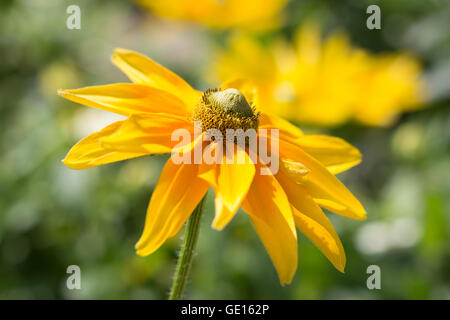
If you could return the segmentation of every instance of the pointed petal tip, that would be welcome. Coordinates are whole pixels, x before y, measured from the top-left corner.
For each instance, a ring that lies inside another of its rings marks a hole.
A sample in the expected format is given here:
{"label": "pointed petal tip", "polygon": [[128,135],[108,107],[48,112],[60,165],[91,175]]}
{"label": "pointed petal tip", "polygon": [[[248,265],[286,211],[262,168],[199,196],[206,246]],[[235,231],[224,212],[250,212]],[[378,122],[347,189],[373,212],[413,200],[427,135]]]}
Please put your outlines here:
{"label": "pointed petal tip", "polygon": [[66,158],[64,158],[64,159],[60,161],[68,168],[74,170],[80,170],[83,169],[74,165]]}
{"label": "pointed petal tip", "polygon": [[65,97],[69,96],[73,95],[73,90],[76,90],[74,89],[58,89],[57,92],[58,95],[64,98],[67,98]]}
{"label": "pointed petal tip", "polygon": [[115,48],[111,56],[111,60],[114,64],[114,59],[118,58],[122,55],[133,53],[138,54],[137,52],[128,49],[122,48]]}
{"label": "pointed petal tip", "polygon": [[60,161],[68,168],[74,170],[81,170],[90,168],[93,166],[88,166],[75,162],[77,161],[72,161],[67,157]]}
{"label": "pointed petal tip", "polygon": [[367,218],[367,214],[365,209],[361,206],[361,210],[357,211],[356,214],[358,215],[356,219],[357,220],[366,220]]}
{"label": "pointed petal tip", "polygon": [[158,246],[146,244],[142,238],[138,240],[139,241],[135,244],[135,248],[137,255],[142,256],[147,256],[153,253],[159,249],[161,245]]}
{"label": "pointed petal tip", "polygon": [[361,162],[363,157],[363,156],[361,152],[358,148],[354,147],[355,151],[355,153],[359,158]]}
{"label": "pointed petal tip", "polygon": [[73,92],[71,92],[75,89],[59,89],[58,88],[57,93],[59,96],[67,99],[68,96],[73,96]]}
{"label": "pointed petal tip", "polygon": [[148,255],[149,254],[145,254],[142,250],[136,250],[136,254],[139,256],[144,257]]}
{"label": "pointed petal tip", "polygon": [[140,239],[135,245],[136,254],[140,256],[147,256],[153,252],[154,251],[149,251],[148,248],[146,248],[142,243]]}
{"label": "pointed petal tip", "polygon": [[113,53],[122,53],[131,52],[131,50],[119,47],[115,47],[117,48],[114,48]]}
{"label": "pointed petal tip", "polygon": [[212,223],[211,225],[212,229],[216,230],[217,231],[221,231],[225,228],[226,224],[222,223],[221,223],[215,218]]}
{"label": "pointed petal tip", "polygon": [[[295,266],[295,268],[293,267],[290,268],[290,270],[285,270],[282,274],[278,273],[280,283],[283,287],[291,284],[295,276],[298,269],[298,263],[296,263]],[[278,269],[277,272],[279,272]]]}
{"label": "pointed petal tip", "polygon": [[283,279],[283,281],[280,277],[280,283],[282,287],[287,286],[285,285],[289,285],[291,284],[294,277],[295,273],[288,279]]}
{"label": "pointed petal tip", "polygon": [[345,271],[346,263],[345,259],[340,261],[335,264],[333,262],[334,267],[340,272],[344,274],[345,274]]}
{"label": "pointed petal tip", "polygon": [[357,210],[358,209],[353,209],[352,212],[352,216],[347,216],[347,217],[357,221],[366,220],[367,218],[367,214],[364,208],[362,206],[361,208]]}
{"label": "pointed petal tip", "polygon": [[120,56],[127,53],[131,53],[129,52],[131,51],[123,48],[115,48],[113,51],[112,56],[111,54],[110,59],[111,61],[114,65],[116,61],[114,60],[119,59],[120,59]]}

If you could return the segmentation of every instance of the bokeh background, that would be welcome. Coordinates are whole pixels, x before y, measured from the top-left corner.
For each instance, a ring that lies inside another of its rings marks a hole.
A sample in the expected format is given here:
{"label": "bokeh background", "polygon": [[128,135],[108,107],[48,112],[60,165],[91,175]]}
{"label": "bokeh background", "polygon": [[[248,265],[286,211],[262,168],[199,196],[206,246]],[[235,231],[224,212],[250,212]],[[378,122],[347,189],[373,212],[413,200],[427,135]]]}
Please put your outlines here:
{"label": "bokeh background", "polygon": [[[200,90],[220,85],[209,81],[215,76],[209,68],[217,48],[225,49],[230,30],[212,30],[202,24],[169,20],[157,16],[132,1],[1,0],[0,5],[0,195],[0,299],[163,299],[167,297],[182,232],[149,257],[142,258],[135,255],[134,246],[142,231],[147,205],[166,156],[145,157],[82,171],[69,170],[60,161],[76,141],[118,119],[115,115],[72,103],[57,96],[56,89],[129,81],[108,61],[113,49],[121,47],[139,51],[170,68]],[[209,228],[214,214],[210,193],[186,297],[197,299],[450,299],[450,293],[450,89],[450,2],[443,0],[340,1],[324,0],[288,1],[282,12],[283,22],[262,34],[265,39],[282,36],[289,40],[296,27],[306,20],[313,20],[321,26],[325,35],[336,30],[346,33],[353,45],[374,53],[404,51],[412,52],[422,63],[428,90],[426,105],[420,110],[401,115],[392,125],[385,127],[368,127],[350,121],[331,128],[301,126],[306,132],[320,132],[343,138],[359,148],[364,156],[362,164],[338,176],[362,202],[368,213],[367,221],[354,221],[338,216],[330,216],[345,247],[348,260],[345,275],[338,272],[306,237],[300,237],[298,271],[291,285],[281,287],[274,269],[247,216],[241,211],[225,230],[218,232]],[[366,7],[371,4],[379,4],[382,14],[382,30],[366,29]],[[81,267],[82,290],[66,289],[66,267],[74,264]],[[381,266],[382,290],[367,290],[367,267],[373,264]],[[67,8],[71,3],[81,7],[81,30],[66,29]]]}

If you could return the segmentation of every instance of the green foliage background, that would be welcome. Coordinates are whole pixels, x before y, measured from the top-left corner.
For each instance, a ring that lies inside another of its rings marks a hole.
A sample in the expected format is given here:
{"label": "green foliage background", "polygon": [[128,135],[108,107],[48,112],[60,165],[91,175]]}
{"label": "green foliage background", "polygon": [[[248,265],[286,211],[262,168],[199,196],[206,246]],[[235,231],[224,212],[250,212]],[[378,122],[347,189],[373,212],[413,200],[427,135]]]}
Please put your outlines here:
{"label": "green foliage background", "polygon": [[[55,94],[57,89],[129,81],[108,61],[114,47],[123,47],[142,52],[178,73],[200,90],[214,85],[202,80],[213,46],[223,42],[227,33],[213,32],[198,26],[182,26],[161,21],[128,1],[9,0],[0,2],[0,195],[0,299],[163,299],[167,297],[182,232],[149,257],[143,258],[135,255],[134,246],[142,231],[147,205],[166,156],[147,157],[80,171],[69,170],[60,161],[76,141],[118,118],[111,115],[66,101]],[[348,263],[345,274],[339,273],[305,237],[301,237],[299,251],[299,268],[292,285],[281,287],[274,269],[247,216],[241,211],[223,232],[210,229],[213,213],[210,191],[187,297],[198,299],[450,299],[450,151],[450,34],[448,26],[450,2],[425,0],[358,1],[304,0],[291,2],[285,12],[287,25],[276,31],[290,35],[296,26],[307,18],[320,21],[327,32],[337,29],[346,30],[355,45],[377,52],[409,49],[423,61],[430,88],[430,103],[425,110],[403,115],[392,128],[368,128],[350,124],[325,132],[344,138],[359,148],[364,156],[362,164],[339,177],[361,200],[368,212],[368,220],[359,222],[336,216],[331,217],[346,249]],[[366,7],[376,3],[382,8],[382,30],[370,31],[365,27]],[[73,264],[80,265],[82,274],[82,289],[70,291],[66,287],[66,267]],[[66,7],[71,4],[80,5],[82,13],[82,30],[66,29]],[[382,273],[382,290],[368,290],[366,268],[372,264],[380,265]],[[317,128],[306,128],[317,133]]]}

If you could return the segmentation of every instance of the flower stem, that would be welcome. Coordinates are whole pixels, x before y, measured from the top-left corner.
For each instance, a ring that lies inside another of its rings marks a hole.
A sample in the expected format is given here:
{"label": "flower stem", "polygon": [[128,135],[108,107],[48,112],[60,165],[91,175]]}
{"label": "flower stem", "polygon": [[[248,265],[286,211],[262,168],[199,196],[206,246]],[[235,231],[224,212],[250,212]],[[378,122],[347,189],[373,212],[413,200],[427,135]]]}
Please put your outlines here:
{"label": "flower stem", "polygon": [[191,215],[186,225],[183,243],[179,255],[175,272],[171,289],[168,300],[177,300],[182,298],[183,294],[190,271],[194,255],[194,251],[198,237],[200,224],[205,198],[205,196],[199,203]]}

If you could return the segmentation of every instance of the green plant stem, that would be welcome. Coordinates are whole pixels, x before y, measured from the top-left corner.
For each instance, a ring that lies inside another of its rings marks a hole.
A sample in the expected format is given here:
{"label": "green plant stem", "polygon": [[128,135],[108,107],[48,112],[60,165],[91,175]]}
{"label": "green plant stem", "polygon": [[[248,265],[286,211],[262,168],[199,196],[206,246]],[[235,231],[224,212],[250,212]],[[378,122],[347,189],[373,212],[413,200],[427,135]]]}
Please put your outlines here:
{"label": "green plant stem", "polygon": [[191,215],[186,225],[183,243],[179,255],[175,272],[171,289],[168,300],[177,300],[182,298],[183,294],[190,271],[194,255],[194,251],[197,241],[205,197],[204,197],[199,203]]}

